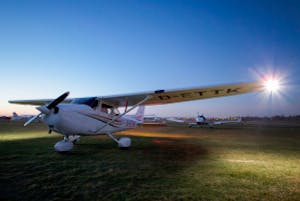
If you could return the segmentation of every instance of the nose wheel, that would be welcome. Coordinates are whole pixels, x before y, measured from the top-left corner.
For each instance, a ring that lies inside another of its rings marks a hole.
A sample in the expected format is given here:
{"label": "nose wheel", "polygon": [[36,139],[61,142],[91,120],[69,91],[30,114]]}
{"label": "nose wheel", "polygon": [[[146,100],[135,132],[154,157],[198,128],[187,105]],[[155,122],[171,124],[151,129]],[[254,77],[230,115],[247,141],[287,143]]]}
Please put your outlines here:
{"label": "nose wheel", "polygon": [[69,141],[64,139],[65,140],[62,140],[58,142],[54,145],[54,148],[56,152],[63,153],[68,152],[72,150],[74,146],[72,142]]}
{"label": "nose wheel", "polygon": [[70,136],[65,136],[64,139],[58,142],[54,145],[54,148],[56,152],[63,153],[68,152],[72,150],[74,146],[74,144],[80,140],[80,136],[78,135],[72,135]]}

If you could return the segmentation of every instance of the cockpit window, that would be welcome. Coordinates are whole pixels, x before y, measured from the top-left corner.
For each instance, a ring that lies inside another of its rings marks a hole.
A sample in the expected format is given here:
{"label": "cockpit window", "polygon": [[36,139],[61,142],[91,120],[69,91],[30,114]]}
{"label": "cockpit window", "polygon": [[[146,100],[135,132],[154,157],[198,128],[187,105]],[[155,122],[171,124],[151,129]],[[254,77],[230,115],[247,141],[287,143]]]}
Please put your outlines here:
{"label": "cockpit window", "polygon": [[78,98],[73,100],[72,103],[77,104],[84,104],[90,106],[92,108],[96,108],[98,105],[98,101],[96,97],[91,97],[93,98]]}

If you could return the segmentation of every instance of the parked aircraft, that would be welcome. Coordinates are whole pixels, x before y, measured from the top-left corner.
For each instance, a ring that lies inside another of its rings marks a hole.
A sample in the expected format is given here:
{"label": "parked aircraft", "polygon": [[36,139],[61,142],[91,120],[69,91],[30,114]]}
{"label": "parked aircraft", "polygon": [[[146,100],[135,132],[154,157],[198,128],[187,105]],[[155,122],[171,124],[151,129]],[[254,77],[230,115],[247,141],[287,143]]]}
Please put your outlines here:
{"label": "parked aircraft", "polygon": [[144,117],[144,121],[149,122],[158,122],[162,121],[162,118],[158,117],[157,116],[153,114],[154,115],[145,115]]}
{"label": "parked aircraft", "polygon": [[169,117],[165,119],[168,121],[179,123],[185,123],[185,121],[181,119],[174,117]]}
{"label": "parked aircraft", "polygon": [[227,120],[211,121],[206,119],[204,115],[200,115],[198,114],[196,118],[195,117],[196,122],[190,122],[188,123],[189,127],[198,126],[207,126],[211,128],[212,128],[217,125],[228,124],[239,124],[243,121],[241,120],[243,119],[239,118],[235,120]]}
{"label": "parked aircraft", "polygon": [[[70,92],[67,92],[55,99],[23,100],[16,100],[8,101],[11,103],[33,105],[39,105],[35,108],[41,112],[24,124],[26,126],[36,119],[42,116],[44,122],[49,128],[49,133],[54,131],[63,135],[64,139],[56,143],[54,147],[56,151],[61,152],[70,151],[73,147],[73,142],[78,140],[79,136],[98,135],[102,134],[106,135],[116,142],[120,148],[127,148],[131,146],[131,139],[127,137],[122,137],[118,139],[112,135],[113,133],[133,128],[137,125],[140,124],[144,113],[144,105],[151,105],[172,103],[225,96],[236,95],[264,90],[264,85],[259,82],[243,83],[224,85],[212,87],[205,87],[174,90],[159,90],[147,92],[121,95],[107,96],[100,96],[80,98],[72,98],[66,99]],[[133,116],[125,116],[131,111],[139,106],[138,112]],[[124,111],[121,113],[119,108],[124,107]]]}
{"label": "parked aircraft", "polygon": [[11,118],[12,121],[27,121],[33,117],[35,116],[33,115],[19,115],[15,112],[13,112],[13,114]]}
{"label": "parked aircraft", "polygon": [[164,119],[153,114],[154,115],[146,115],[144,116],[144,120],[143,125],[151,125],[156,126],[161,125],[165,125],[165,121]]}
{"label": "parked aircraft", "polygon": [[2,120],[7,121],[11,119],[11,117],[5,116],[0,116],[0,120]]}

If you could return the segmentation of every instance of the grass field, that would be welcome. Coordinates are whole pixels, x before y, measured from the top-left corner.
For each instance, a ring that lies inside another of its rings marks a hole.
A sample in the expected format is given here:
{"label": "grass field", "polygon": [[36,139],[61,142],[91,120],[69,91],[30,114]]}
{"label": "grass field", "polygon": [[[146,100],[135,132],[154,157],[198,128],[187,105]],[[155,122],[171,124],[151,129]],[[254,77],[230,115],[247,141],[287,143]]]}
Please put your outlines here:
{"label": "grass field", "polygon": [[252,126],[230,128],[228,127],[215,129],[176,127],[143,127],[117,134],[132,136],[133,146],[128,150],[119,150],[115,142],[104,136],[88,137],[82,139],[70,154],[58,154],[54,152],[53,145],[63,137],[56,134],[48,135],[46,127],[37,123],[25,128],[20,123],[12,122],[0,122],[0,200],[154,200],[261,200],[300,200],[300,126]]}

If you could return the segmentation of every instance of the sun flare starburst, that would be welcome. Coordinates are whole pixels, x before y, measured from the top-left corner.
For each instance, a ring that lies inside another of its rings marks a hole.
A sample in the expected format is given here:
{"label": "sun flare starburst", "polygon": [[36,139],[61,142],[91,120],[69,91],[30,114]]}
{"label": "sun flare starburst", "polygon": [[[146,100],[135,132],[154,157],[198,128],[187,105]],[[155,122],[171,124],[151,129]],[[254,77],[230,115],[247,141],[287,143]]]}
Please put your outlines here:
{"label": "sun flare starburst", "polygon": [[278,79],[269,79],[265,81],[264,86],[265,84],[265,89],[270,92],[278,92],[276,91],[280,90],[280,83]]}

